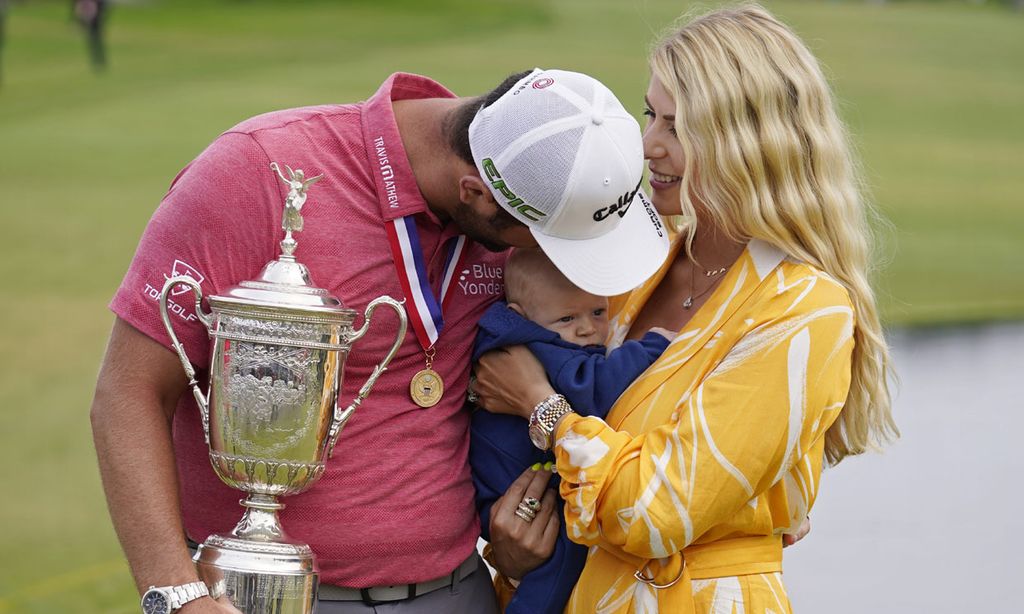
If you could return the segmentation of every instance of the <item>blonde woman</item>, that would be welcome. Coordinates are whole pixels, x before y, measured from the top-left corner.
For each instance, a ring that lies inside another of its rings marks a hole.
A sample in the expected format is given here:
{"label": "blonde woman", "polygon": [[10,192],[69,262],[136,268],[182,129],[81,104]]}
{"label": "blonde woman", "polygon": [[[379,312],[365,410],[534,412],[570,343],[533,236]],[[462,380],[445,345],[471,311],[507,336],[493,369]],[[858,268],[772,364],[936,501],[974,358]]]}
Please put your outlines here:
{"label": "blonde woman", "polygon": [[[782,534],[796,529],[814,503],[824,462],[835,463],[898,434],[890,413],[888,353],[868,280],[869,240],[866,212],[845,131],[818,63],[794,33],[759,5],[747,5],[700,16],[665,37],[652,52],[644,138],[653,201],[661,214],[686,220],[661,271],[617,304],[609,345],[640,337],[654,326],[680,331],[670,348],[622,395],[605,420],[578,415],[557,397],[529,352],[519,347],[482,359],[475,390],[488,410],[529,417],[539,446],[554,445],[569,538],[592,547],[567,612],[790,612],[782,575]],[[515,510],[523,497],[542,498],[545,478],[526,476],[493,508],[491,529],[498,561],[514,561],[517,551],[543,555],[543,540]],[[503,571],[515,576],[522,568],[508,563]]]}

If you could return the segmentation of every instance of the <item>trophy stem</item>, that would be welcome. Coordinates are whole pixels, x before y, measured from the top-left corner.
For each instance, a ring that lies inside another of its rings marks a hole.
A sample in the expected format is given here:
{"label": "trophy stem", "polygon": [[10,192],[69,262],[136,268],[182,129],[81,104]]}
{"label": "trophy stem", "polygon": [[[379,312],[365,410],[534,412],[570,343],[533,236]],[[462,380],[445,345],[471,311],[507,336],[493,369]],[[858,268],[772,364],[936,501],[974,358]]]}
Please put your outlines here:
{"label": "trophy stem", "polygon": [[232,531],[233,536],[243,539],[264,542],[277,542],[284,541],[284,535],[277,512],[286,506],[277,501],[277,496],[253,493],[239,503],[247,509],[242,518]]}
{"label": "trophy stem", "polygon": [[219,588],[238,612],[248,614],[313,614],[319,580],[318,572],[312,551],[307,544],[290,541],[283,535],[277,513],[284,505],[278,502],[275,496],[250,493],[246,499],[239,502],[246,508],[244,516],[230,535],[210,535],[198,548],[194,559],[199,576],[208,586]]}
{"label": "trophy stem", "polygon": [[282,256],[288,257],[294,260],[293,254],[297,246],[297,241],[293,238],[291,230],[288,230],[284,239],[279,243],[282,250]]}

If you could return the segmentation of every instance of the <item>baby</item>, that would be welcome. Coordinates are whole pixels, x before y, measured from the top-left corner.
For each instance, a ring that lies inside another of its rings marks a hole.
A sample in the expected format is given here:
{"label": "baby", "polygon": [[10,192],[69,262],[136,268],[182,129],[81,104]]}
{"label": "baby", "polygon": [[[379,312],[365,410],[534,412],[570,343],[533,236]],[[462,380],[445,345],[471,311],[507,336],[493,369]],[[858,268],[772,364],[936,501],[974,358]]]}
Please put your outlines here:
{"label": "baby", "polygon": [[[511,345],[526,345],[542,364],[552,385],[581,414],[603,418],[623,391],[661,355],[674,335],[665,329],[654,329],[639,340],[627,341],[609,352],[604,346],[609,330],[607,298],[592,295],[574,286],[538,249],[514,249],[505,266],[504,276],[507,303],[495,303],[481,319],[473,359],[490,350]],[[553,461],[554,456],[533,446],[523,418],[480,411],[475,411],[472,417],[470,459],[483,535],[489,541],[489,517],[491,506],[528,466]],[[562,612],[586,560],[586,548],[570,542],[562,526],[553,555],[547,562],[525,575],[504,612],[537,614]],[[557,489],[558,474],[552,475],[552,487]]]}

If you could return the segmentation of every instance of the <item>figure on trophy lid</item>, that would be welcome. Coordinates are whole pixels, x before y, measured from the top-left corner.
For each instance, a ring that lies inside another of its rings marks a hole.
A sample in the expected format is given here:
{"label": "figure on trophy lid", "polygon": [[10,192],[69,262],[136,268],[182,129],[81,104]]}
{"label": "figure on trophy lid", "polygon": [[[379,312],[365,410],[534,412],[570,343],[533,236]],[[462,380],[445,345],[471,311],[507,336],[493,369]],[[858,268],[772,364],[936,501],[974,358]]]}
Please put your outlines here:
{"label": "figure on trophy lid", "polygon": [[307,179],[302,169],[293,170],[286,164],[285,168],[288,172],[288,177],[285,177],[277,163],[272,161],[271,167],[289,188],[285,203],[285,212],[282,218],[282,229],[288,232],[300,232],[303,227],[303,219],[301,215],[301,209],[306,200],[308,188],[323,177],[323,174]]}

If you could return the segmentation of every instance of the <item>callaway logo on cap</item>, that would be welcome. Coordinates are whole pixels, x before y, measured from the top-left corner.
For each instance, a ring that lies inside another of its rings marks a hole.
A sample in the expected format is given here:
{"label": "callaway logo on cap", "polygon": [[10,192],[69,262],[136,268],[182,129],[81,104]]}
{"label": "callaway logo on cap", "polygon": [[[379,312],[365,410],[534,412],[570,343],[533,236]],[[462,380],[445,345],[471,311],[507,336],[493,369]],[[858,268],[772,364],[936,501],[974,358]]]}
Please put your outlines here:
{"label": "callaway logo on cap", "polygon": [[615,295],[631,290],[655,273],[668,254],[668,236],[655,210],[639,190],[643,169],[643,150],[640,127],[608,88],[594,78],[575,72],[535,69],[495,102],[478,113],[469,128],[470,144],[478,170],[498,203],[528,227],[544,252],[569,280],[586,291],[600,295]]}

